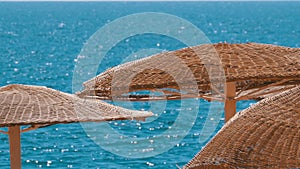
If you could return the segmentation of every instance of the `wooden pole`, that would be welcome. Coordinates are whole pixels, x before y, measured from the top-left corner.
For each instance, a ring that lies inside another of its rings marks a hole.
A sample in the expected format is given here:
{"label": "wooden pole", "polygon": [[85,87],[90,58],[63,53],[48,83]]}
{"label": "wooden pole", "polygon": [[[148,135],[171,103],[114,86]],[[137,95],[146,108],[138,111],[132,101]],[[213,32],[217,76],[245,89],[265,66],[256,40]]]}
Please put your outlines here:
{"label": "wooden pole", "polygon": [[11,126],[13,127],[9,127],[8,132],[9,137],[10,151],[10,159],[11,169],[21,169],[21,151],[20,134],[20,126]]}
{"label": "wooden pole", "polygon": [[225,122],[229,121],[236,113],[236,102],[235,98],[236,94],[236,87],[235,82],[228,82],[226,83],[225,96],[226,96],[225,103]]}

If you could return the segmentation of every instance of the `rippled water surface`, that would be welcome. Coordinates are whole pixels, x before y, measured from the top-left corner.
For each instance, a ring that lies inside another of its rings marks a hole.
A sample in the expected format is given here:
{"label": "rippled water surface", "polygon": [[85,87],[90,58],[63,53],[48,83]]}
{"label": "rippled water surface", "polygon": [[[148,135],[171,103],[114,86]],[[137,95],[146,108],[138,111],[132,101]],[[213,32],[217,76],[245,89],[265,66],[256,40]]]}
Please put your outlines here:
{"label": "rippled water surface", "polygon": [[[120,17],[139,12],[162,12],[178,16],[192,23],[202,30],[213,43],[224,41],[232,43],[251,42],[267,43],[295,47],[300,46],[300,3],[294,2],[255,2],[251,3],[229,2],[174,2],[138,3],[134,2],[72,3],[57,2],[53,3],[6,3],[0,2],[0,86],[15,83],[41,85],[72,93],[72,80],[74,67],[77,62],[77,57],[84,44],[93,33],[106,24]],[[22,134],[22,156],[23,168],[174,168],[185,165],[201,148],[208,140],[199,141],[202,129],[206,121],[217,124],[217,129],[209,132],[214,134],[224,125],[222,116],[207,119],[211,104],[203,100],[190,99],[190,103],[200,103],[199,111],[193,104],[183,107],[180,101],[156,102],[144,102],[134,103],[133,108],[153,111],[159,115],[145,122],[129,121],[120,121],[107,123],[110,127],[122,134],[140,137],[149,137],[149,145],[151,136],[158,136],[169,129],[181,113],[186,114],[186,119],[190,118],[189,112],[194,111],[198,112],[197,118],[188,134],[178,144],[171,139],[160,145],[161,150],[171,143],[176,145],[172,148],[157,156],[144,158],[134,158],[118,156],[104,149],[93,142],[80,124],[63,124],[55,125]],[[146,34],[134,36],[122,41],[108,52],[104,60],[99,65],[99,72],[123,62],[126,57],[139,50],[150,48],[158,48],[162,50],[175,50],[186,46],[176,40],[162,35]],[[6,135],[0,134],[0,169],[9,169],[9,154],[8,139]],[[103,142],[112,147],[121,147],[123,137],[109,141],[109,137],[104,137]],[[238,103],[238,110],[246,108],[255,101],[244,101]],[[169,137],[181,137],[178,135],[169,135]],[[125,106],[129,103],[117,103]],[[132,144],[139,144],[139,142],[132,142]],[[221,108],[221,104],[215,103]],[[160,104],[164,107],[162,111]],[[142,151],[140,157],[144,156]]]}

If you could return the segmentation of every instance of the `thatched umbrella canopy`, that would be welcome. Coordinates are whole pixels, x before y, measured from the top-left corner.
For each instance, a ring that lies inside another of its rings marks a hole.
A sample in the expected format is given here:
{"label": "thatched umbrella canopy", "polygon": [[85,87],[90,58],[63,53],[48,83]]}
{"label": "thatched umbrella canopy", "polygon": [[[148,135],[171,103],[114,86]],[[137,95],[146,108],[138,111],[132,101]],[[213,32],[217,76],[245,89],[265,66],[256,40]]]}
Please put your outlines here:
{"label": "thatched umbrella canopy", "polygon": [[[203,45],[181,49],[176,51],[166,52],[158,54],[142,59],[117,66],[107,70],[94,78],[84,83],[84,90],[77,94],[81,97],[95,97],[99,99],[123,99],[136,100],[177,99],[194,97],[198,97],[210,100],[217,100],[225,102],[226,116],[227,121],[235,112],[235,103],[240,100],[257,99],[261,99],[291,88],[296,84],[300,83],[300,49],[270,45],[253,43],[241,44],[234,44],[220,43],[212,45]],[[166,94],[162,97],[150,97],[146,95],[136,95],[132,93],[128,95],[123,94],[140,90],[162,91]],[[193,93],[192,86],[193,81],[197,86],[197,93]],[[176,89],[170,91],[165,89]],[[180,86],[177,84],[184,84]]]}
{"label": "thatched umbrella canopy", "polygon": [[[0,127],[8,127],[8,132],[0,131],[9,135],[11,159],[11,169],[21,169],[20,146],[20,133],[41,127],[61,123],[86,122],[98,122],[116,120],[130,120],[134,119],[141,120],[153,115],[151,112],[145,112],[130,110],[108,104],[104,102],[93,100],[88,100],[82,99],[74,95],[65,93],[45,87],[20,85],[10,85],[0,88]],[[20,130],[21,125],[32,125],[25,130]]]}
{"label": "thatched umbrella canopy", "polygon": [[185,169],[220,168],[300,168],[300,86],[297,87],[282,93],[263,100],[249,108],[236,114],[198,154],[184,167]]}

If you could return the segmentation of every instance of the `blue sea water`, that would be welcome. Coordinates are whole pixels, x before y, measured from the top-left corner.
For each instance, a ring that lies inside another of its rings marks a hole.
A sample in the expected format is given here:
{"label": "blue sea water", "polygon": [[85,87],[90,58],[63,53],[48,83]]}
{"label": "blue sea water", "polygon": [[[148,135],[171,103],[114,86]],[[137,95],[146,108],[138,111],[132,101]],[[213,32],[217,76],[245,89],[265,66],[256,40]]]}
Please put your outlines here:
{"label": "blue sea water", "polygon": [[[77,57],[85,43],[94,32],[105,25],[123,16],[144,12],[158,12],[171,14],[182,18],[192,23],[202,30],[212,43],[223,41],[233,43],[252,42],[265,43],[295,47],[300,47],[300,3],[296,2],[97,2],[89,2],[85,3],[79,2],[0,2],[0,86],[16,83],[48,86],[66,92],[72,93],[72,79]],[[93,142],[85,132],[80,124],[63,124],[55,125],[22,134],[22,156],[23,168],[171,168],[185,165],[207,142],[199,143],[199,137],[211,104],[203,100],[198,100],[200,105],[197,120],[193,123],[193,127],[182,141],[169,150],[159,155],[152,157],[134,159],[120,156],[105,150]],[[175,50],[186,46],[174,39],[158,35],[146,34],[131,37],[129,41],[123,41],[109,51],[99,66],[99,73],[122,62],[123,58],[138,50],[146,48],[159,48],[163,50]],[[161,116],[152,122],[127,122],[123,121],[108,123],[114,128],[124,133],[131,134],[137,133],[141,135],[154,134],[158,135],[169,128],[174,122],[180,110],[180,101],[168,101],[164,111]],[[8,139],[6,135],[0,134],[0,169],[9,169],[9,150]],[[154,103],[140,102],[134,104],[134,108],[147,110]],[[208,120],[218,123],[217,129],[211,132],[215,134],[223,125],[223,117]],[[246,108],[255,101],[244,101],[238,103],[238,110]],[[188,115],[189,109],[182,111]],[[193,104],[189,108],[194,109]],[[113,144],[121,144],[120,141]]]}

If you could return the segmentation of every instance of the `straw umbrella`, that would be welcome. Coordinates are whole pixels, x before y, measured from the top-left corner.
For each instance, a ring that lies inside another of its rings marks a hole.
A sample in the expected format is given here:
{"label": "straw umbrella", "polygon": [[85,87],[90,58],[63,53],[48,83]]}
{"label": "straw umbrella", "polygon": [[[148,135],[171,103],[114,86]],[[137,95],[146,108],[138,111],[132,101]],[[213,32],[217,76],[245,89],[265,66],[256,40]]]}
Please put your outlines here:
{"label": "straw umbrella", "polygon": [[[166,52],[158,54],[142,59],[117,66],[107,70],[94,78],[84,83],[85,89],[81,92],[76,94],[81,97],[95,96],[99,99],[127,99],[135,101],[141,100],[170,99],[194,98],[197,97],[209,100],[216,100],[225,102],[225,120],[228,121],[236,112],[236,102],[240,100],[257,99],[261,99],[276,94],[293,87],[300,82],[300,49],[255,43],[235,44],[220,43],[211,45],[203,45],[181,49],[176,51]],[[166,94],[161,97],[151,97],[147,95],[138,95],[132,94],[123,96],[126,93],[140,90],[161,91]],[[196,94],[192,89],[189,93],[190,82],[196,81],[198,89]],[[188,71],[192,73],[193,77],[187,77]],[[165,90],[167,87],[176,90]],[[184,84],[183,87],[179,87],[179,83]],[[129,84],[127,79],[131,80]]]}
{"label": "straw umbrella", "polygon": [[[20,133],[47,126],[60,123],[87,122],[98,122],[116,120],[134,120],[132,119],[142,120],[152,115],[152,112],[145,112],[130,110],[115,106],[99,101],[81,99],[74,95],[65,93],[45,87],[20,85],[9,85],[0,88],[0,127],[8,127],[8,132],[2,131],[1,132],[9,135],[10,151],[11,169],[21,169],[21,154]],[[22,130],[19,127],[23,125],[31,125],[27,128]]]}
{"label": "straw umbrella", "polygon": [[236,114],[199,153],[183,168],[187,169],[208,168],[300,168],[300,86],[299,86],[274,96],[263,100],[249,108]]}

